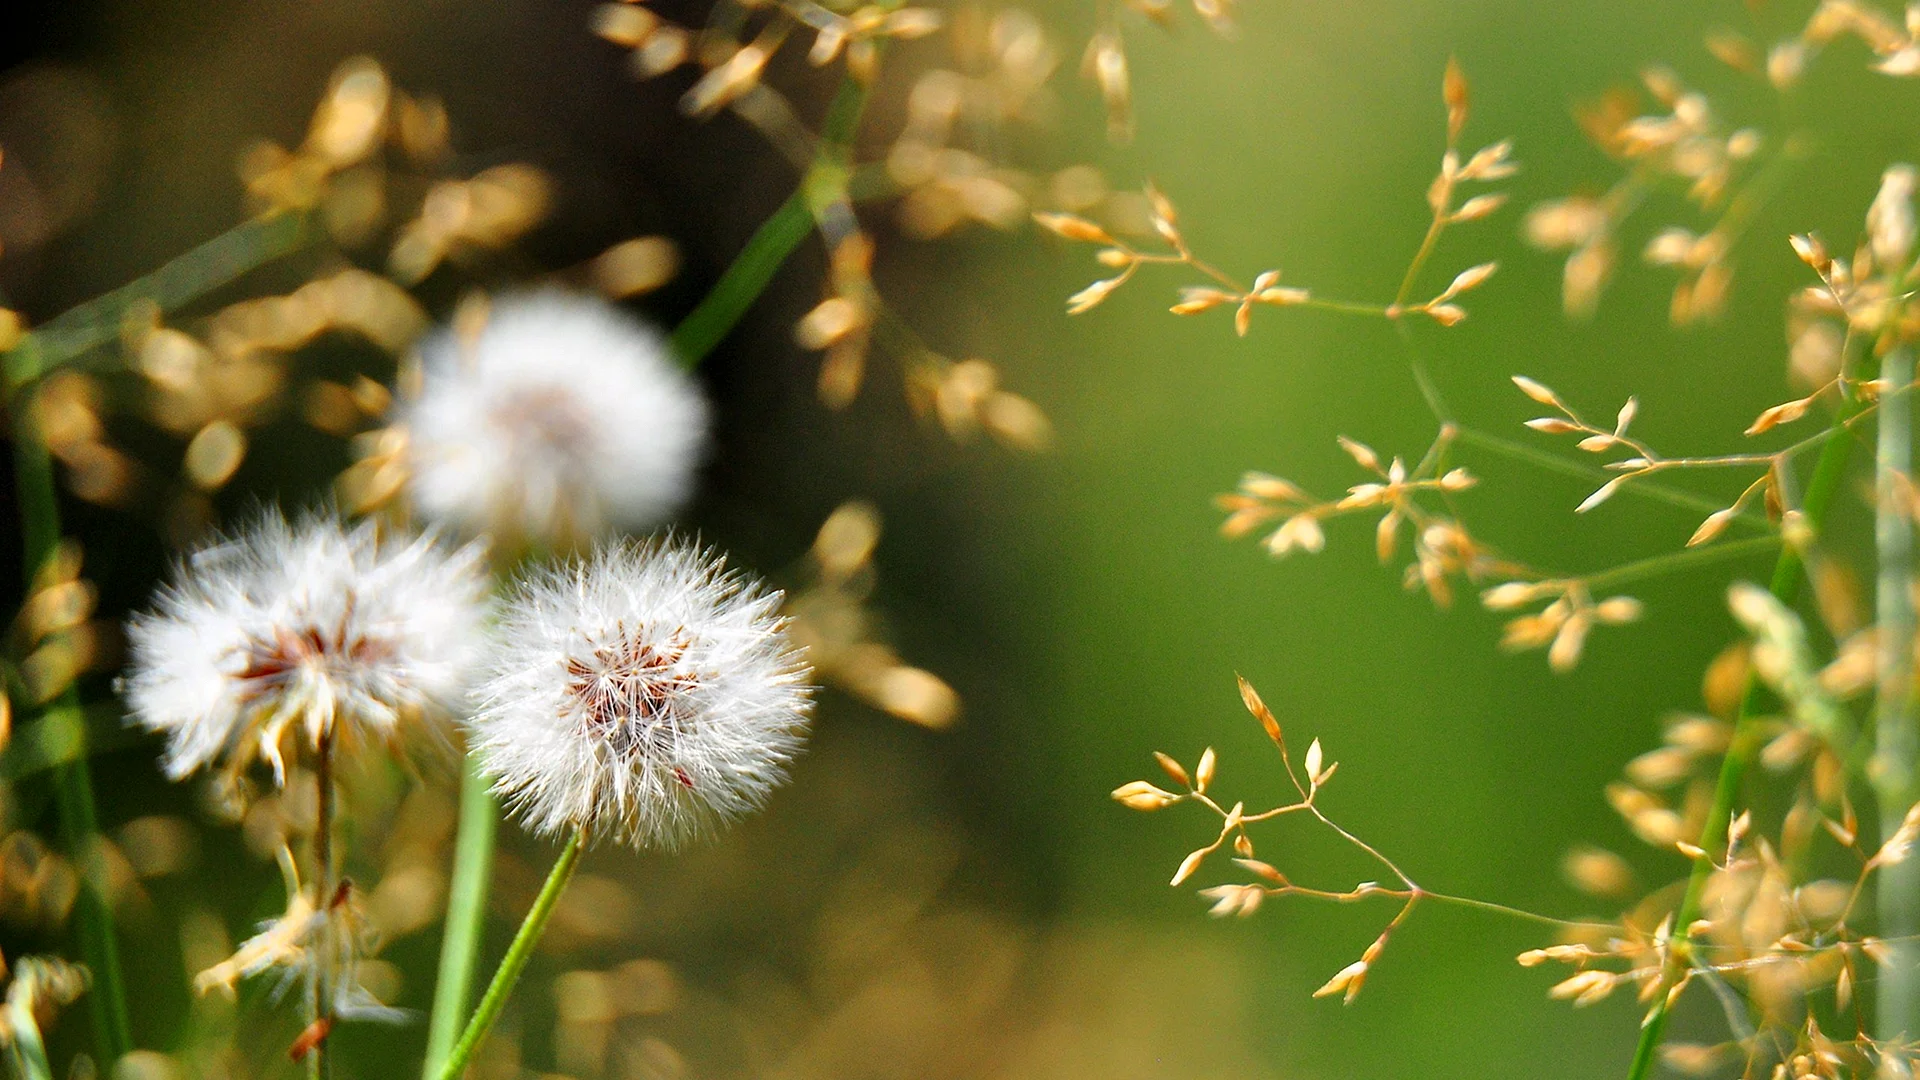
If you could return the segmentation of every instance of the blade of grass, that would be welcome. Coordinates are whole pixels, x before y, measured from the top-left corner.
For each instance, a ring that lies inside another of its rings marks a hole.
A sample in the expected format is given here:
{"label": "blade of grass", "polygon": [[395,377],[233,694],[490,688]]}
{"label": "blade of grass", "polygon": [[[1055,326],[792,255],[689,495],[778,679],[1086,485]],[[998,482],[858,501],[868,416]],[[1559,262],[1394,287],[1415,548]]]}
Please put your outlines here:
{"label": "blade of grass", "polygon": [[81,355],[117,339],[127,314],[138,305],[153,304],[162,312],[171,311],[259,267],[307,246],[315,238],[308,216],[281,212],[244,223],[166,262],[153,272],[63,313],[34,330],[30,337],[38,348],[8,363],[10,385],[20,388]]}
{"label": "blade of grass", "polygon": [[675,352],[689,368],[696,367],[728,335],[791,254],[813,231],[813,216],[802,189],[796,191],[761,226],[697,307],[674,329],[670,339]]}
{"label": "blade of grass", "polygon": [[[108,1068],[133,1048],[114,924],[104,885],[104,871],[98,852],[97,827],[89,763],[86,756],[84,723],[77,693],[70,686],[40,711],[34,732],[45,742],[51,726],[62,730],[58,741],[73,745],[73,753],[52,771],[62,844],[80,872],[81,886],[72,911],[81,958],[93,974],[89,998],[97,1053]],[[16,491],[21,515],[25,582],[29,594],[40,568],[53,556],[60,539],[60,521],[52,459],[38,429],[31,397],[17,392],[8,398],[12,414]],[[21,376],[36,363],[37,347],[32,337],[7,355],[6,369],[12,386],[24,385]]]}

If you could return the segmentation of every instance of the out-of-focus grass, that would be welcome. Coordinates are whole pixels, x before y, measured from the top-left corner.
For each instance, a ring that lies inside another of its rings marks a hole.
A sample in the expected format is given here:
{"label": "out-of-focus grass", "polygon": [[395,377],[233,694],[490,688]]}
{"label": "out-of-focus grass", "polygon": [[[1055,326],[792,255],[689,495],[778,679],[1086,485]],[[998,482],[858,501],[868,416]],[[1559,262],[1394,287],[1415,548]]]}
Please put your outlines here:
{"label": "out-of-focus grass", "polygon": [[[1731,634],[1720,597],[1727,574],[1764,575],[1759,563],[1644,585],[1645,622],[1597,636],[1577,673],[1551,677],[1538,655],[1500,655],[1497,622],[1467,602],[1441,613],[1375,565],[1365,524],[1335,524],[1326,554],[1274,564],[1254,544],[1221,541],[1210,497],[1256,467],[1329,491],[1353,481],[1335,434],[1416,455],[1433,435],[1391,327],[1311,312],[1262,310],[1243,340],[1220,314],[1180,320],[1164,312],[1183,276],[1148,272],[1092,313],[1069,321],[1061,301],[1097,274],[1087,251],[1025,237],[889,248],[880,275],[955,355],[990,356],[1055,419],[1057,450],[1032,461],[903,434],[883,405],[829,418],[809,397],[811,362],[791,348],[790,323],[817,299],[806,255],[713,360],[723,446],[695,522],[750,563],[780,566],[842,496],[875,496],[888,514],[880,599],[907,658],[950,677],[968,701],[964,724],[948,735],[900,732],[829,696],[816,755],[767,819],[674,884],[643,887],[638,942],[694,971],[696,1007],[733,1008],[768,934],[803,952],[817,914],[763,901],[772,921],[718,919],[702,906],[757,868],[749,853],[825,867],[856,821],[808,822],[828,787],[890,789],[847,761],[914,771],[911,797],[969,847],[944,890],[1084,951],[1124,953],[1127,1008],[1149,1013],[1158,995],[1181,1038],[1208,1037],[1190,1015],[1196,984],[1220,980],[1220,1039],[1282,1076],[1618,1076],[1631,1050],[1635,1013],[1619,999],[1579,1014],[1543,1000],[1548,979],[1511,963],[1536,930],[1432,907],[1418,911],[1351,1008],[1306,996],[1371,940],[1376,912],[1274,903],[1249,922],[1204,923],[1200,901],[1163,883],[1206,828],[1198,817],[1128,815],[1105,792],[1151,769],[1148,751],[1221,750],[1220,790],[1257,803],[1283,783],[1265,740],[1237,702],[1233,673],[1252,678],[1298,740],[1318,735],[1344,767],[1327,797],[1346,822],[1432,887],[1573,916],[1588,904],[1558,879],[1559,855],[1577,840],[1633,849],[1599,792],[1670,710],[1697,706],[1699,669]],[[1780,298],[1805,275],[1782,242],[1788,230],[1820,229],[1846,248],[1882,165],[1917,153],[1902,92],[1838,49],[1794,106],[1862,154],[1811,170],[1753,231],[1724,321],[1689,333],[1666,327],[1666,274],[1626,264],[1592,324],[1569,324],[1558,311],[1558,261],[1518,243],[1519,214],[1535,199],[1604,187],[1616,171],[1578,135],[1569,106],[1666,62],[1741,121],[1780,130],[1770,97],[1743,89],[1698,44],[1709,24],[1749,25],[1746,4],[1375,3],[1247,5],[1240,38],[1130,32],[1140,127],[1130,149],[1106,149],[1091,92],[1070,80],[1063,141],[1125,184],[1151,176],[1181,205],[1186,229],[1209,258],[1244,276],[1271,267],[1327,296],[1388,300],[1427,219],[1421,196],[1441,150],[1440,70],[1456,54],[1475,87],[1470,145],[1512,137],[1523,166],[1508,210],[1449,232],[1428,281],[1489,258],[1503,265],[1457,330],[1420,329],[1438,381],[1465,422],[1522,440],[1526,407],[1506,377],[1532,373],[1599,414],[1640,394],[1643,432],[1658,445],[1729,451],[1757,410],[1784,397]],[[525,149],[561,176],[562,223],[540,240],[557,264],[644,225],[689,246],[689,277],[660,306],[676,315],[786,189],[779,168],[739,164],[752,146],[723,122],[698,131],[672,115],[668,95],[628,85],[614,58],[585,41],[585,8],[521,4],[486,17],[394,3],[363,5],[355,22],[318,25],[284,58],[261,50],[287,30],[228,4],[140,41],[102,15],[91,60],[125,104],[124,178],[98,217],[48,255],[36,296],[77,298],[117,283],[231,219],[238,191],[168,210],[227,175],[227,154],[250,136],[296,132],[311,87],[344,51],[379,52],[406,83],[443,90],[473,153]],[[1679,546],[1696,521],[1626,497],[1575,520],[1581,485],[1463,450],[1483,484],[1462,501],[1470,522],[1517,556],[1582,571]],[[1377,872],[1304,830],[1277,829],[1262,854],[1302,877],[1344,887]],[[109,596],[134,603],[158,556],[135,543],[96,552]],[[1177,1053],[1171,1037],[1136,1044],[1155,1076],[1240,1065],[1235,1051]],[[1090,971],[1035,948],[1019,970],[1038,996]],[[105,765],[110,775],[142,776],[137,812],[186,804],[128,753]],[[1041,11],[1069,57],[1089,25],[1086,6],[1053,3]],[[613,878],[672,880],[676,866],[608,861],[589,869]],[[419,942],[398,943],[392,958],[424,979],[432,961]],[[1804,13],[1804,4],[1768,4],[1761,40]],[[699,926],[708,969],[664,928]],[[1681,864],[1638,851],[1642,869],[1664,877]],[[135,974],[162,979],[170,959],[134,959]],[[1647,221],[1682,216],[1670,198]],[[184,1008],[171,992],[148,1015]]]}

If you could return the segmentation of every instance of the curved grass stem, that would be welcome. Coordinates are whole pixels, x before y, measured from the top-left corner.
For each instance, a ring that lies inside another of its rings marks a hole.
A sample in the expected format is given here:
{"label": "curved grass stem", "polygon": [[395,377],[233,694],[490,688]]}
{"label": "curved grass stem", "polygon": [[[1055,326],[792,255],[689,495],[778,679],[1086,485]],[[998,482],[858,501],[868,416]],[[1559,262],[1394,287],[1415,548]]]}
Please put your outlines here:
{"label": "curved grass stem", "polygon": [[567,841],[490,982],[482,1000],[438,1073],[439,1080],[458,1080],[478,1046],[496,1021],[540,938],[558,900],[575,870],[584,842],[583,832],[576,830]]}

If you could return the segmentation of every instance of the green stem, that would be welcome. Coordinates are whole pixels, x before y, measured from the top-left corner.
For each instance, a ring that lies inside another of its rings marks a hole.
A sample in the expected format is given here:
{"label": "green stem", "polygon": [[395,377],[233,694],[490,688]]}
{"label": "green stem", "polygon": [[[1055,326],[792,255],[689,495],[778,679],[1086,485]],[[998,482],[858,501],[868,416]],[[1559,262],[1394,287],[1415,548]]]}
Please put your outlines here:
{"label": "green stem", "polygon": [[[1904,396],[1881,402],[1876,457],[1876,517],[1878,673],[1875,761],[1870,772],[1878,797],[1882,839],[1895,833],[1914,800],[1914,761],[1920,742],[1914,727],[1913,706],[1914,642],[1916,618],[1913,597],[1913,525],[1902,487],[1912,468],[1911,401]],[[1911,937],[1920,929],[1920,860],[1906,859],[1880,868],[1877,886],[1881,936],[1889,941],[1889,953],[1881,966],[1875,1035],[1890,1041],[1920,1032],[1920,987],[1915,984],[1920,952]],[[1914,377],[1913,353],[1904,345],[1889,349],[1882,359],[1881,378],[1887,386],[1904,386]]]}
{"label": "green stem", "polygon": [[675,352],[689,368],[695,367],[724,339],[768,285],[782,264],[813,230],[814,220],[803,189],[797,190],[760,227],[704,299],[674,330],[670,339]]}
{"label": "green stem", "polygon": [[[1545,469],[1581,479],[1602,481],[1614,479],[1618,474],[1574,461],[1517,441],[1461,426],[1457,431],[1460,442],[1516,460],[1524,461]],[[1700,513],[1711,513],[1724,509],[1724,503],[1650,481],[1638,480],[1621,486],[1618,494],[1637,496]],[[1771,528],[1760,515],[1744,511],[1734,520],[1761,527]]]}
{"label": "green stem", "polygon": [[147,275],[59,315],[34,331],[30,339],[38,344],[37,355],[7,365],[11,386],[20,388],[74,358],[118,338],[128,313],[141,305],[153,305],[163,312],[185,305],[213,289],[307,245],[314,238],[308,216],[300,214],[278,213],[246,222],[178,256]]}
{"label": "green stem", "polygon": [[1775,535],[1721,543],[1651,556],[1605,570],[1581,579],[1591,591],[1612,588],[1634,581],[1687,568],[1773,551],[1781,546],[1782,540]]}
{"label": "green stem", "polygon": [[446,1065],[471,1002],[485,920],[486,902],[498,811],[486,780],[479,774],[471,758],[467,759],[460,792],[459,822],[435,996],[433,1001],[423,1079],[434,1080]]}
{"label": "green stem", "polygon": [[[320,915],[320,950],[324,956],[333,953],[333,897],[336,874],[333,840],[336,799],[334,779],[334,733],[330,727],[323,730],[317,742],[315,758],[316,822],[312,839],[316,909]],[[324,1025],[331,1032],[333,992],[324,965],[314,965],[311,975],[311,1021],[318,1028]],[[330,1034],[323,1036],[315,1043],[309,1056],[310,1075],[316,1080],[329,1080],[331,1074]]]}
{"label": "green stem", "polygon": [[[133,1049],[113,917],[104,886],[104,872],[97,849],[97,826],[89,765],[84,752],[84,719],[76,692],[70,686],[41,711],[36,731],[54,725],[66,729],[65,740],[75,744],[75,753],[52,771],[62,843],[80,872],[81,887],[73,910],[81,956],[93,974],[89,1000],[98,1055],[108,1068]],[[38,572],[54,554],[61,531],[52,459],[35,422],[33,403],[28,394],[15,393],[8,398],[12,412],[16,488],[22,524],[25,580],[30,593]],[[6,356],[7,376],[14,387],[25,384],[20,375],[33,368],[38,356],[37,342],[32,339]]]}
{"label": "green stem", "polygon": [[[1722,763],[1714,798],[1697,846],[1712,854],[1724,847],[1731,814],[1746,771],[1766,738],[1764,727],[1755,721],[1762,713],[1762,688],[1756,679],[1749,675],[1739,708],[1731,741]],[[1673,944],[1659,993],[1643,1023],[1627,1080],[1642,1080],[1650,1074],[1670,1011],[1666,991],[1690,961],[1689,927],[1699,918],[1706,885],[1714,867],[1710,859],[1695,859],[1683,898],[1674,918]],[[1863,406],[1857,397],[1847,396],[1832,426],[1837,433],[1823,444],[1802,505],[1808,523],[1817,535],[1833,496],[1843,480],[1854,439],[1845,427]],[[1797,596],[1805,573],[1800,551],[1790,545],[1782,547],[1770,581],[1771,594],[1789,604]]]}
{"label": "green stem", "polygon": [[532,953],[557,902],[573,873],[584,844],[583,832],[577,829],[567,840],[534,903],[522,923],[493,977],[478,1007],[438,1075],[440,1080],[459,1080],[475,1050],[497,1019]]}
{"label": "green stem", "polygon": [[827,115],[815,161],[794,192],[760,227],[710,291],[671,334],[671,344],[687,368],[696,367],[727,336],[765,289],[783,264],[814,229],[827,206],[847,201],[852,172],[848,163],[850,147],[867,99],[867,88],[856,79],[844,79]]}

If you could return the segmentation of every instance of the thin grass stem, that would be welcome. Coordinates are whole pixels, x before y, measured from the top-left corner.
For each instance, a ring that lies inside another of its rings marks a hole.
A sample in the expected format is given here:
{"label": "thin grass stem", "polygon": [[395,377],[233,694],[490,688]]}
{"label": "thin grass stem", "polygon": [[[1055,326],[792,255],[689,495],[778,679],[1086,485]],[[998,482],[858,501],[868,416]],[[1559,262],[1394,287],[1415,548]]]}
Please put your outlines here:
{"label": "thin grass stem", "polygon": [[173,310],[257,268],[311,244],[316,233],[307,214],[275,213],[240,225],[180,255],[145,276],[65,312],[34,330],[28,338],[35,346],[28,357],[8,365],[9,384],[16,390],[94,349],[118,339],[128,314],[139,306],[152,305],[162,312]]}
{"label": "thin grass stem", "polygon": [[844,157],[865,105],[867,89],[856,80],[845,80],[829,111],[815,161],[793,194],[760,226],[712,289],[672,332],[671,344],[685,366],[695,368],[722,342],[767,287],[782,265],[813,231],[822,206],[829,201],[846,199],[850,173]]}
{"label": "thin grass stem", "polygon": [[1680,570],[1774,551],[1783,543],[1777,535],[1727,542],[1655,555],[1618,566],[1580,579],[1590,590],[1614,588],[1631,582]]}
{"label": "thin grass stem", "polygon": [[471,1004],[485,922],[486,904],[498,814],[488,782],[480,775],[471,757],[464,764],[451,880],[435,994],[432,1004],[423,1079],[432,1080],[440,1074],[451,1054]]}
{"label": "thin grass stem", "polygon": [[673,332],[670,339],[676,355],[690,368],[696,367],[728,335],[767,286],[777,271],[813,230],[813,215],[802,190],[797,190],[760,227],[711,290]]}
{"label": "thin grass stem", "polygon": [[[1613,479],[1616,475],[1511,439],[1461,426],[1458,430],[1458,442],[1526,463],[1575,478],[1603,481]],[[1724,508],[1721,502],[1685,491],[1646,481],[1638,481],[1619,488],[1620,495],[1633,495],[1699,513],[1712,513]],[[1755,527],[1771,528],[1758,513],[1745,512],[1734,519]]]}

